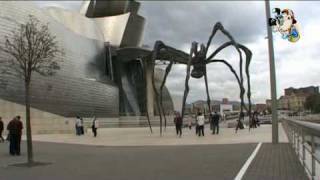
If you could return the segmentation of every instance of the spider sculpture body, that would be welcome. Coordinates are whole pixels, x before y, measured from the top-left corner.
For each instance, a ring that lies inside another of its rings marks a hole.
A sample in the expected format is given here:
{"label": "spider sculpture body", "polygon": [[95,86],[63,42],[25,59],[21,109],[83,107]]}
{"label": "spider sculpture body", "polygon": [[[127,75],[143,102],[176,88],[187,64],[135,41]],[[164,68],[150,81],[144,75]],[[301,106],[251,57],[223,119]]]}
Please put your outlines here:
{"label": "spider sculpture body", "polygon": [[[182,108],[181,112],[182,118],[184,117],[186,100],[189,92],[189,82],[190,76],[193,78],[200,78],[204,77],[206,87],[207,103],[211,114],[210,96],[208,86],[207,67],[206,65],[210,63],[222,63],[226,65],[234,75],[238,83],[240,91],[239,95],[241,102],[240,114],[237,127],[236,126],[236,131],[242,126],[241,119],[244,113],[244,109],[246,110],[250,118],[250,128],[253,122],[251,118],[251,101],[250,82],[249,67],[252,55],[251,51],[243,45],[236,43],[234,39],[227,30],[226,31],[220,22],[219,22],[214,25],[212,32],[206,45],[201,44],[199,48],[197,42],[192,43],[189,54],[169,46],[160,41],[156,41],[151,56],[150,56],[153,69],[153,75],[152,79],[153,89],[155,93],[156,106],[160,115],[160,134],[162,134],[162,122],[164,118],[166,128],[167,121],[164,110],[162,100],[162,91],[167,78],[173,64],[178,63],[187,65],[187,68],[185,82],[185,88],[182,103]],[[239,54],[239,75],[235,70],[225,59],[215,59],[215,56],[221,51],[229,46],[233,46]],[[169,61],[169,65],[166,68],[164,77],[160,87],[159,92],[155,85],[154,76],[155,60]],[[216,34],[219,30],[230,40],[219,47],[211,54],[208,55],[208,50],[211,44],[212,39]],[[247,82],[247,91],[244,89],[243,66],[242,51],[245,55],[245,70]],[[247,93],[248,107],[244,102],[244,97],[246,91]],[[148,115],[149,124],[151,129],[150,121]]]}

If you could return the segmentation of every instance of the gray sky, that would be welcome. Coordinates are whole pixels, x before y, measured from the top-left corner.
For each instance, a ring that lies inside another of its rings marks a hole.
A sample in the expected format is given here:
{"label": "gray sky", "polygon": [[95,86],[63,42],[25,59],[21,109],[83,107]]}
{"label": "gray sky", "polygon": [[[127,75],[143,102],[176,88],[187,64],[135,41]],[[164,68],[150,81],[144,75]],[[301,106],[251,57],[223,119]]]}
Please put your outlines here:
{"label": "gray sky", "polygon": [[[264,1],[231,1],[227,2],[211,1],[141,1],[140,14],[146,18],[146,23],[144,38],[144,44],[148,44],[152,47],[156,40],[161,40],[167,44],[174,47],[188,52],[192,41],[196,41],[200,43],[206,43],[209,37],[213,27],[216,22],[220,21],[224,26],[234,37],[237,42],[243,44],[252,50],[253,56],[250,70],[251,74],[252,94],[252,98],[255,103],[264,103],[266,98],[270,98],[269,67],[267,49],[265,13]],[[288,8],[293,10],[301,29],[301,39],[296,43],[291,43],[281,39],[280,34],[274,33],[274,43],[276,63],[277,79],[277,88],[278,96],[283,95],[283,89],[289,87],[297,87],[313,85],[319,86],[320,82],[320,68],[318,47],[320,47],[320,38],[317,38],[320,28],[319,24],[320,20],[320,2],[316,1],[271,1],[271,7]],[[225,66],[218,64],[209,64],[208,69],[210,95],[212,99],[220,100],[224,97],[234,100],[239,100],[239,89],[235,79],[229,70]],[[186,65],[175,65],[172,70],[167,82],[167,86],[173,95],[182,96],[184,88],[184,82],[186,71]],[[190,92],[188,98],[189,102],[200,99],[206,99],[204,80],[190,79]],[[62,2],[48,1],[45,2],[37,1],[40,6],[57,6],[76,11],[80,10],[81,1],[66,1]],[[222,58],[227,60],[237,69],[239,68],[237,54],[235,49],[229,48],[222,52],[217,58]],[[211,50],[215,49],[224,42],[229,41],[219,32],[212,42]]]}

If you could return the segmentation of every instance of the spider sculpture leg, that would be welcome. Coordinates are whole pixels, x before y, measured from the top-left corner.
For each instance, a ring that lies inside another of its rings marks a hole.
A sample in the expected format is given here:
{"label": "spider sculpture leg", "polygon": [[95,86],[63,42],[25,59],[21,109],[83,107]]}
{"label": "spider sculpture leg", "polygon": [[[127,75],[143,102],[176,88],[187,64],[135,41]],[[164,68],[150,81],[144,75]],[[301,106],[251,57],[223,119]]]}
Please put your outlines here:
{"label": "spider sculpture leg", "polygon": [[204,77],[206,88],[207,98],[207,102],[209,110],[210,115],[211,113],[211,102],[209,92],[208,84],[207,71],[205,67]]}
{"label": "spider sculpture leg", "polygon": [[165,126],[165,130],[166,129],[167,123],[167,121],[165,113],[163,106],[163,88],[169,73],[171,70],[173,63],[173,61],[170,61],[170,63],[166,68],[164,77],[160,87],[160,104],[161,110],[163,114]]}
{"label": "spider sculpture leg", "polygon": [[247,78],[247,97],[249,105],[248,104],[249,108],[250,109],[248,109],[250,121],[251,123],[255,123],[252,117],[251,111],[252,107],[251,98],[251,90],[250,75],[249,68],[251,61],[252,56],[252,52],[246,47],[240,44],[239,45],[240,49],[241,49],[245,52],[246,56],[246,65],[245,69]]}
{"label": "spider sculpture leg", "polygon": [[[149,110],[148,103],[148,99],[146,96],[145,100],[146,108],[146,114],[148,122],[149,128],[150,128],[150,132],[153,133],[153,132],[150,119]],[[144,73],[145,82],[147,82],[147,63],[147,59],[142,59],[142,62]],[[145,87],[146,90],[148,88],[146,87]],[[147,83],[146,84],[147,87]]]}
{"label": "spider sculpture leg", "polygon": [[[230,70],[234,75],[237,80],[238,84],[241,90],[241,88],[243,88],[242,86],[238,75],[234,69],[227,61],[218,59],[210,59],[212,60],[208,60],[207,63],[208,65],[208,63],[212,63],[219,62],[225,64]],[[239,120],[238,120],[237,126],[236,128],[236,132],[239,126],[240,128],[241,124],[240,125],[241,121]],[[245,108],[247,107],[245,106],[244,106]]]}
{"label": "spider sculpture leg", "polygon": [[[162,103],[162,90],[164,86],[167,77],[170,71],[173,64],[173,63],[178,62],[184,64],[186,64],[189,57],[189,54],[166,45],[162,42],[158,40],[155,44],[152,54],[152,59],[151,57],[153,68],[153,75],[152,79],[153,83],[153,87],[155,94],[156,98],[155,98],[157,106],[160,116],[160,135],[162,135],[162,114],[164,118],[165,118],[165,112],[164,114]],[[160,92],[161,90],[160,96],[161,102],[159,105],[159,94],[155,85],[154,79],[154,75],[155,61],[159,59],[164,60],[172,59],[170,61],[169,67],[166,68],[166,71],[164,79],[160,87]],[[166,123],[166,119],[165,119],[165,123]]]}
{"label": "spider sculpture leg", "polygon": [[188,83],[190,78],[190,71],[192,63],[193,54],[197,51],[197,43],[193,42],[190,50],[189,59],[187,65],[187,69],[185,83],[185,87],[183,99],[182,105],[181,116],[183,120],[184,116],[185,110],[185,105],[187,97],[189,91],[189,87]]}
{"label": "spider sculpture leg", "polygon": [[[229,39],[230,39],[231,44],[235,47],[239,54],[240,62],[239,61],[240,78],[240,82],[241,86],[240,91],[240,97],[241,101],[240,112],[243,113],[243,107],[245,106],[244,99],[245,90],[243,87],[243,80],[242,63],[242,54],[237,43],[236,43],[234,39],[229,32],[224,29],[223,25],[219,22],[215,24],[212,32],[207,43],[206,49],[206,53],[207,53],[210,46],[212,40],[218,30],[219,30]],[[240,126],[240,116],[239,119],[238,123]],[[214,58],[210,56],[211,57],[207,59],[209,59]]]}
{"label": "spider sculpture leg", "polygon": [[162,115],[160,107],[159,98],[159,94],[156,87],[155,83],[154,74],[155,66],[155,62],[157,59],[159,51],[163,48],[164,48],[164,44],[160,41],[156,41],[154,48],[152,52],[151,62],[152,64],[152,81],[153,89],[155,94],[155,98],[158,112],[159,113],[160,121],[160,136],[162,136]]}
{"label": "spider sculpture leg", "polygon": [[[213,31],[211,35],[207,44],[207,49],[208,49],[211,43],[213,37],[217,31],[218,30],[220,29],[223,34],[224,34],[231,40],[230,43],[232,45],[236,48],[239,54],[240,58],[240,73],[241,91],[240,95],[241,103],[241,113],[243,113],[243,107],[245,107],[244,101],[243,98],[245,91],[243,87],[243,83],[242,66],[242,57],[241,52],[238,45],[234,40],[232,36],[225,30],[224,29],[221,23],[218,22],[214,27]],[[248,55],[247,53],[249,53],[251,54],[250,49],[249,51],[245,51],[249,49],[243,49],[247,56],[248,59]],[[214,57],[215,53],[214,53],[207,59],[210,59]],[[241,125],[240,118],[239,116],[239,121],[237,128]],[[251,112],[251,108],[250,108],[249,115],[250,117]],[[250,65],[248,64],[248,60],[247,59],[246,64],[246,65]],[[246,66],[246,69],[247,71],[249,66]],[[251,105],[249,101],[249,106],[251,107]],[[251,60],[251,55],[250,57]],[[221,49],[223,49],[222,47]]]}
{"label": "spider sculpture leg", "polygon": [[[245,104],[244,107],[251,115],[251,92],[250,79],[249,68],[252,56],[252,52],[246,47],[240,44],[238,44],[240,49],[245,53],[246,57],[246,72],[248,88],[247,94],[249,105],[249,109],[248,109]],[[234,44],[230,41],[225,43],[215,50],[208,58],[209,62],[214,57],[222,50]],[[244,89],[243,84],[242,86],[239,78],[237,78],[239,85],[240,89]]]}

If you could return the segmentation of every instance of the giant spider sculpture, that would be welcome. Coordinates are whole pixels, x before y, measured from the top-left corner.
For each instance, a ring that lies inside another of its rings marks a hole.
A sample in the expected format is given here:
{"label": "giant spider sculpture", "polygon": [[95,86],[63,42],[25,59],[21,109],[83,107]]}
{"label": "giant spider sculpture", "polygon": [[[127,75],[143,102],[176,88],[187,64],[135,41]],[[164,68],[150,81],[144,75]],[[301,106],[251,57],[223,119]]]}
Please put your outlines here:
{"label": "giant spider sculpture", "polygon": [[[207,69],[206,65],[210,63],[222,63],[226,65],[234,75],[238,83],[240,90],[240,97],[241,103],[240,114],[236,129],[236,131],[242,126],[241,119],[243,116],[243,110],[245,109],[251,118],[251,101],[250,82],[249,67],[252,55],[251,51],[246,47],[236,42],[229,32],[225,30],[222,24],[219,22],[214,25],[213,30],[206,45],[201,44],[199,49],[197,42],[193,42],[189,54],[166,45],[160,41],[156,41],[152,53],[151,57],[151,61],[153,69],[152,78],[153,89],[155,93],[156,99],[156,104],[160,117],[160,134],[162,134],[162,122],[164,117],[165,125],[166,128],[167,121],[163,106],[162,100],[162,96],[163,88],[169,73],[174,63],[179,63],[187,65],[187,69],[185,83],[185,88],[183,97],[181,114],[183,119],[185,111],[185,105],[189,90],[189,82],[190,76],[198,79],[204,77],[206,87],[207,103],[211,114],[211,104],[209,93],[208,84]],[[239,54],[239,76],[234,69],[226,60],[220,59],[214,59],[217,54],[222,50],[230,46],[234,46]],[[169,64],[166,68],[164,77],[160,87],[159,92],[155,85],[154,74],[155,65],[156,60],[160,60],[169,61]],[[213,38],[216,34],[219,30],[230,40],[219,47],[210,55],[207,54]],[[247,82],[247,91],[248,107],[244,104],[245,87],[244,89],[243,67],[242,50],[245,55],[245,70]],[[250,128],[253,122],[250,117]],[[149,125],[151,130],[150,120],[148,116]],[[191,65],[193,68],[191,71]]]}

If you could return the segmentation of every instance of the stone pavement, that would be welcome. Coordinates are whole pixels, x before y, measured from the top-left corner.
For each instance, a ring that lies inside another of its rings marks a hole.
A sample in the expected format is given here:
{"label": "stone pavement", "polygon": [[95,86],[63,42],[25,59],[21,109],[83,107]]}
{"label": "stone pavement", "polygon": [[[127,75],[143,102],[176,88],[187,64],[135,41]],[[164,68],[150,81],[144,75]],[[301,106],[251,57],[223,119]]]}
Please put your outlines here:
{"label": "stone pavement", "polygon": [[24,143],[22,149],[23,149],[22,156],[18,157],[10,157],[5,146],[0,143],[0,180],[7,180],[86,180],[90,179],[95,180],[200,180],[214,180],[233,179],[254,149],[256,144],[210,145],[169,146],[112,147],[96,146],[77,145],[54,143],[48,143],[39,142],[34,143],[35,159],[42,162],[51,162],[52,164],[44,166],[40,166],[31,168],[7,166],[9,164],[17,163],[26,161],[26,148]]}
{"label": "stone pavement", "polygon": [[[168,127],[161,138],[159,132],[159,127],[153,127],[154,132],[152,135],[147,127],[141,128],[114,128],[98,129],[98,137],[94,138],[92,136],[91,130],[88,128],[88,133],[80,137],[73,134],[64,134],[42,135],[34,135],[33,138],[34,141],[78,144],[91,145],[114,146],[126,146],[169,145],[184,145],[207,144],[227,144],[248,143],[271,142],[271,125],[262,125],[258,128],[249,130],[247,129],[239,130],[236,134],[234,128],[220,128],[220,135],[212,135],[208,125],[205,127],[205,137],[200,137],[196,136],[194,126],[191,131],[187,128],[183,128],[183,134],[181,139],[176,136],[174,127]],[[281,125],[279,125],[279,138],[280,142],[289,142],[283,130]]]}
{"label": "stone pavement", "polygon": [[95,139],[89,131],[85,136],[80,137],[73,135],[34,135],[34,141],[35,161],[50,163],[49,165],[30,168],[9,166],[13,164],[26,162],[26,142],[22,143],[22,155],[18,157],[12,157],[8,155],[8,143],[0,143],[0,180],[17,180],[21,179],[32,180],[65,180],[69,179],[84,180],[88,179],[101,180],[180,180],[209,180],[234,179],[256,147],[258,142],[264,142],[253,161],[244,175],[244,179],[307,179],[302,167],[289,145],[280,125],[280,145],[270,145],[271,135],[271,125],[264,125],[259,128],[248,131],[248,129],[240,130],[236,135],[233,129],[222,128],[220,135],[211,135],[207,126],[205,137],[196,136],[194,130],[184,129],[182,138],[177,138],[173,127],[168,127],[163,137],[159,136],[158,127],[153,134],[149,134],[148,128],[131,128],[99,129],[100,135]]}
{"label": "stone pavement", "polygon": [[299,161],[295,153],[290,144],[286,143],[281,143],[276,145],[269,143],[264,143],[261,147],[257,155],[249,167],[243,179],[248,180],[266,179],[267,180],[308,180],[308,177],[303,167]]}

